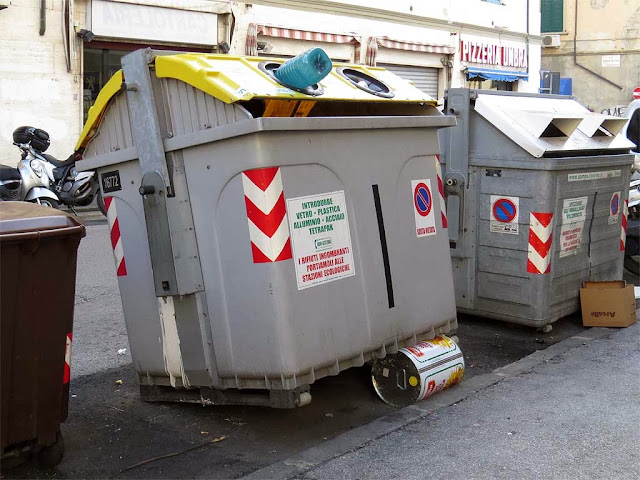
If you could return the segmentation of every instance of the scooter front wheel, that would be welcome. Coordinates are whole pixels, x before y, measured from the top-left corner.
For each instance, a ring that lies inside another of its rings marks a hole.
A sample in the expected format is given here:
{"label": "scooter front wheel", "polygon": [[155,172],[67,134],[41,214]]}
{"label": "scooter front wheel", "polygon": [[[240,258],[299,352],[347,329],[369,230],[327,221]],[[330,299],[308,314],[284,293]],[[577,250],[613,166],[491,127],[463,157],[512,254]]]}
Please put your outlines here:
{"label": "scooter front wheel", "polygon": [[640,275],[640,264],[638,260],[639,256],[625,255],[624,260],[624,267],[632,273],[636,275]]}
{"label": "scooter front wheel", "polygon": [[96,195],[96,203],[99,210],[104,216],[107,216],[106,205],[105,205],[103,196],[101,191],[99,189]]}
{"label": "scooter front wheel", "polygon": [[57,201],[50,198],[38,198],[35,203],[38,203],[43,206],[57,209],[58,207],[59,209],[59,204]]}

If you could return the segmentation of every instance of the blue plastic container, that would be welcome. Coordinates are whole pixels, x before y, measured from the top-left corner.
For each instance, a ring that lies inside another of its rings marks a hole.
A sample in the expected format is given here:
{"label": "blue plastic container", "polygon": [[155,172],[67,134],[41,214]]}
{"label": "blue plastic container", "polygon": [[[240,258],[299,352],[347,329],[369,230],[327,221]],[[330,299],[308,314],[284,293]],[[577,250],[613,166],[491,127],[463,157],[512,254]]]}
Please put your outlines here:
{"label": "blue plastic container", "polygon": [[326,53],[320,48],[316,47],[288,60],[277,69],[274,73],[275,77],[284,85],[298,89],[304,89],[318,83],[329,74],[332,68],[332,62]]}

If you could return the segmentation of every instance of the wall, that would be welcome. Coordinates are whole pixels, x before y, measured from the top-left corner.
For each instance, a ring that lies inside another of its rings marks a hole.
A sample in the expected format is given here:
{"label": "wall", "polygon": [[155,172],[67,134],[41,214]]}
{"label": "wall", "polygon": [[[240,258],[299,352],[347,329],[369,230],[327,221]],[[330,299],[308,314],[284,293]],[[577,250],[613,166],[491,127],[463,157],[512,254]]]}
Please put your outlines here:
{"label": "wall", "polygon": [[[80,54],[76,53],[71,72],[67,72],[62,35],[62,0],[46,0],[46,31],[43,37],[39,35],[40,23],[40,0],[12,0],[9,7],[0,11],[0,101],[3,107],[3,113],[0,117],[0,164],[16,165],[20,158],[18,149],[12,145],[12,131],[20,125],[29,125],[45,129],[51,136],[52,144],[47,152],[57,157],[65,158],[73,151],[81,126],[81,107]],[[74,46],[77,52],[78,44]]]}
{"label": "wall", "polygon": [[[575,65],[573,56],[576,0],[566,0],[564,7],[564,32],[561,36],[562,43],[559,48],[542,48],[542,68],[546,70],[559,71],[562,77],[573,77],[573,94],[581,103],[597,112],[617,106],[625,106],[632,101],[632,90],[640,85],[640,5],[637,1],[627,0],[578,0],[578,31],[576,40],[577,62],[612,82],[621,86],[622,90],[591,73]],[[603,55],[620,55],[620,66],[603,66]]]}

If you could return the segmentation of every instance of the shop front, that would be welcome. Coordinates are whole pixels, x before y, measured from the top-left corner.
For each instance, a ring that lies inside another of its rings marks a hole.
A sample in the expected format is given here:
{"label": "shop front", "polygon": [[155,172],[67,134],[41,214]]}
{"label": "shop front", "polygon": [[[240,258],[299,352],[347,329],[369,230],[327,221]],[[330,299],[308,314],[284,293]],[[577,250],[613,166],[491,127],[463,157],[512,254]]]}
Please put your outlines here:
{"label": "shop front", "polygon": [[131,0],[92,0],[87,3],[85,28],[77,32],[83,40],[83,120],[86,120],[88,110],[93,104],[99,92],[113,74],[121,68],[120,59],[129,52],[142,48],[150,47],[157,50],[204,52],[216,52],[220,43],[227,41],[229,26],[230,7],[227,3],[207,2],[192,0],[167,3],[160,0],[153,1],[135,2]]}
{"label": "shop front", "polygon": [[458,61],[461,81],[459,86],[488,90],[521,91],[520,82],[529,80],[529,52],[525,43],[494,38],[484,38],[479,36],[463,35],[460,39]]}

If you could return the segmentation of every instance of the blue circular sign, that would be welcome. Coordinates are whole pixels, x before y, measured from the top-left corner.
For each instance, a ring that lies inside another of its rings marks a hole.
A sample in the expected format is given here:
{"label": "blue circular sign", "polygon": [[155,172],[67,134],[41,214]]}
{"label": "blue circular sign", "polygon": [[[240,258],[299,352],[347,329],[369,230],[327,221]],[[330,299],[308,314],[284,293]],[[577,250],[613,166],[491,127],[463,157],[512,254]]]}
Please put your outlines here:
{"label": "blue circular sign", "polygon": [[419,215],[424,216],[428,216],[431,210],[432,206],[432,199],[431,194],[429,188],[426,184],[421,182],[416,185],[414,192],[414,203],[417,211]]}
{"label": "blue circular sign", "polygon": [[507,223],[512,222],[515,218],[517,213],[517,209],[514,203],[510,200],[505,198],[501,198],[494,203],[493,210],[493,214],[496,220],[503,223]]}
{"label": "blue circular sign", "polygon": [[619,211],[619,194],[616,192],[612,197],[610,206],[612,215],[617,215]]}

